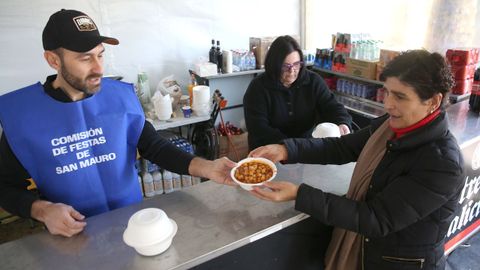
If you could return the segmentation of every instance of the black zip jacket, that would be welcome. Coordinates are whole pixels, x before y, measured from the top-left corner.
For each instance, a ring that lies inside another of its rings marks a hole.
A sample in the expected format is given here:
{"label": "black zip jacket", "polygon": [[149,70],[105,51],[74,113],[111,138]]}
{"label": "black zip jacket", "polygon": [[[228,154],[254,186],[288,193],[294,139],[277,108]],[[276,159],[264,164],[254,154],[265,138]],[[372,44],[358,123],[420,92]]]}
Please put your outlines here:
{"label": "black zip jacket", "polygon": [[[327,224],[356,232],[362,235],[362,264],[364,269],[445,269],[444,239],[455,210],[458,205],[458,198],[465,181],[463,173],[463,160],[458,144],[448,128],[445,112],[430,123],[396,140],[388,141],[385,155],[374,172],[365,201],[356,201],[324,192],[304,184],[299,187],[295,208],[312,216]],[[388,117],[384,116],[374,121],[372,125],[357,132],[340,138],[314,139],[290,139],[284,141],[288,151],[289,163],[297,162],[327,164],[343,164],[356,161],[365,144],[371,135]]]}
{"label": "black zip jacket", "polygon": [[[23,217],[30,217],[31,207],[32,203],[39,198],[37,194],[26,189],[30,183],[26,180],[31,177],[13,153],[8,143],[8,139],[2,131],[0,142],[0,207],[13,214]],[[150,122],[146,121],[137,145],[140,155],[144,158],[170,171],[176,172],[180,174],[188,174],[188,168],[190,163],[194,156],[179,149],[168,141],[160,137]],[[73,102],[61,89],[54,89],[51,83],[55,80],[56,75],[48,77],[43,86],[46,93],[53,98],[61,102]],[[20,105],[18,109],[22,109]]]}
{"label": "black zip jacket", "polygon": [[263,145],[275,143],[279,143],[282,139],[291,138],[310,138],[314,128],[318,123],[325,122],[331,122],[337,124],[345,124],[351,128],[351,117],[346,110],[343,105],[337,102],[334,95],[328,88],[323,79],[317,74],[308,70],[304,70],[299,77],[290,88],[286,88],[278,81],[274,81],[264,73],[260,75],[251,82],[244,96],[243,100],[245,119],[248,132],[248,138],[250,150]]}

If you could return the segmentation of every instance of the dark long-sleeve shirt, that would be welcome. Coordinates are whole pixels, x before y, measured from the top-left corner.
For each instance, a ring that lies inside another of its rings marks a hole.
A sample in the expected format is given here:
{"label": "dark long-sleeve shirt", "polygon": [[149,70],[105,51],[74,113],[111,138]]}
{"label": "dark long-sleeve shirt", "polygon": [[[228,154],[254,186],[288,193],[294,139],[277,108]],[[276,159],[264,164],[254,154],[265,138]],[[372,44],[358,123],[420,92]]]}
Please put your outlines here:
{"label": "dark long-sleeve shirt", "polygon": [[[10,213],[24,217],[30,217],[31,206],[34,201],[38,199],[38,195],[31,191],[27,190],[29,174],[16,157],[12,151],[8,142],[8,139],[3,132],[0,141],[0,206]],[[159,136],[151,123],[146,120],[143,129],[137,145],[138,151],[142,157],[170,171],[176,172],[180,174],[188,174],[188,168],[190,163],[194,156],[179,149],[168,141]],[[72,102],[71,98],[62,90],[53,88],[52,84],[57,76],[53,75],[48,77],[43,86],[46,93],[57,101],[64,102]]]}
{"label": "dark long-sleeve shirt", "polygon": [[310,137],[314,127],[319,123],[324,122],[331,122],[338,125],[345,124],[350,127],[351,125],[351,117],[346,110],[343,105],[337,102],[333,94],[319,75],[311,71],[305,70],[294,83],[290,88],[286,88],[278,81],[274,81],[268,77],[265,73],[260,75],[251,82],[244,96],[244,107],[245,119],[248,132],[249,147],[251,150],[257,147],[268,144],[277,143],[282,140],[288,138],[306,138]]}

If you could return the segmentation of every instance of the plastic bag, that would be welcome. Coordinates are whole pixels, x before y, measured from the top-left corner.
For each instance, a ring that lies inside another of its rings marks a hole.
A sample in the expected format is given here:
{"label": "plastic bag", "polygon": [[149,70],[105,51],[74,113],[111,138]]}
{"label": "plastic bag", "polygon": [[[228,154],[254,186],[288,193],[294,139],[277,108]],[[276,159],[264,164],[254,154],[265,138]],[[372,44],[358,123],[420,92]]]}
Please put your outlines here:
{"label": "plastic bag", "polygon": [[164,78],[159,82],[157,86],[156,91],[158,91],[164,96],[168,94],[173,98],[172,106],[174,111],[178,110],[178,105],[180,101],[181,95],[182,97],[182,92],[180,87],[176,80],[174,79],[174,75],[171,75]]}

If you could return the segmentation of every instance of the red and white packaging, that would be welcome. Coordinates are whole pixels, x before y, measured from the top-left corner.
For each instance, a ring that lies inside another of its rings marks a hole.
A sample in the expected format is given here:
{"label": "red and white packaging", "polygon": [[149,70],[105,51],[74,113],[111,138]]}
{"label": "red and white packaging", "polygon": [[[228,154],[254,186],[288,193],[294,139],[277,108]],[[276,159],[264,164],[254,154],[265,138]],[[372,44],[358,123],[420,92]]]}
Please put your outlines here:
{"label": "red and white packaging", "polygon": [[451,90],[451,93],[455,95],[461,95],[466,94],[471,92],[473,83],[473,78],[467,78],[469,79],[461,80],[456,80],[455,85]]}
{"label": "red and white packaging", "polygon": [[473,78],[476,68],[476,64],[468,64],[470,65],[457,66],[453,65],[451,66],[451,70],[455,80],[465,80],[469,78]]}
{"label": "red and white packaging", "polygon": [[471,64],[475,64],[477,63],[479,59],[479,55],[480,51],[479,48],[454,48],[456,49],[451,49],[447,50],[446,55],[447,61],[453,66],[463,66]]}

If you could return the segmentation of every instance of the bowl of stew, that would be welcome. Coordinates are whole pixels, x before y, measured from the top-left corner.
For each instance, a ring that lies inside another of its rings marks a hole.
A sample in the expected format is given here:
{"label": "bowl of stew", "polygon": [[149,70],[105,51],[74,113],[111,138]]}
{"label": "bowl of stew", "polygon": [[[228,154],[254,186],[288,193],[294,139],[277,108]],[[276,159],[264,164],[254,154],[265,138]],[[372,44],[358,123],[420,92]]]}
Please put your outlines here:
{"label": "bowl of stew", "polygon": [[274,163],[268,159],[262,158],[245,158],[237,163],[237,166],[231,170],[231,178],[237,183],[245,190],[252,190],[254,186],[261,186],[265,182],[270,181],[275,178],[277,173],[277,169]]}

